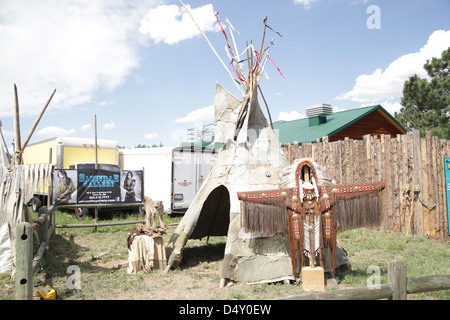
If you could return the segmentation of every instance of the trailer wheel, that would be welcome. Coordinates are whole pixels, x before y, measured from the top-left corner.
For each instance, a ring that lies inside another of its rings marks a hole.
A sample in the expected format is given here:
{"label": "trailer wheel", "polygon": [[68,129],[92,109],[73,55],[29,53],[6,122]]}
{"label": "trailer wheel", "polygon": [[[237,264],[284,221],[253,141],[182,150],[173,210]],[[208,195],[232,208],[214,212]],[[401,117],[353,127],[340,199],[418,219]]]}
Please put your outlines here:
{"label": "trailer wheel", "polygon": [[35,212],[38,212],[39,208],[42,206],[42,202],[41,201],[38,197],[34,196],[31,201],[32,210]]}

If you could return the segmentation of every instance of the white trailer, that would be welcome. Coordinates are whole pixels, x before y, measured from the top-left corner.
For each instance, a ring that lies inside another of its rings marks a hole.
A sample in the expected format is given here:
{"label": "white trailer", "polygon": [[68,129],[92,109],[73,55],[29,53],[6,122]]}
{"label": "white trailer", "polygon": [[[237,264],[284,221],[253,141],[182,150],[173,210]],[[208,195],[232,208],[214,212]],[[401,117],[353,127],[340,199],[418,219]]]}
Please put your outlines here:
{"label": "white trailer", "polygon": [[119,152],[119,167],[123,170],[143,170],[144,192],[144,196],[147,196],[154,200],[164,201],[163,202],[165,210],[170,207],[171,199],[171,187],[172,165],[172,153],[173,147],[161,147],[157,148],[142,148],[120,149]]}
{"label": "white trailer", "polygon": [[215,150],[201,147],[180,147],[173,150],[172,192],[172,196],[171,211],[175,213],[184,213],[189,207],[202,183],[209,171],[217,156],[217,152]]}
{"label": "white trailer", "polygon": [[188,208],[207,173],[217,157],[217,152],[208,148],[190,147],[171,147],[119,149],[119,165],[122,170],[144,170],[144,195],[149,197],[154,200],[163,201],[165,211],[169,213],[184,213]]}

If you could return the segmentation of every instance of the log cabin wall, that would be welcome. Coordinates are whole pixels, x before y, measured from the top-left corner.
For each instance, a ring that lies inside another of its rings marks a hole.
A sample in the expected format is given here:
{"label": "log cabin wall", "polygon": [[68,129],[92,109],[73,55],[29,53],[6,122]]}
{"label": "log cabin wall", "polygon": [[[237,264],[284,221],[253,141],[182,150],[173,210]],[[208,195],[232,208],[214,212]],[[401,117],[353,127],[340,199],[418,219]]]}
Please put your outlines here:
{"label": "log cabin wall", "polygon": [[[449,233],[444,158],[450,158],[450,141],[438,139],[427,132],[426,137],[422,139],[418,130],[393,137],[389,134],[383,134],[376,136],[368,134],[363,136],[363,140],[351,139],[347,137],[342,140],[330,142],[327,136],[316,140],[316,143],[288,144],[283,147],[285,153],[291,164],[296,159],[306,157],[310,158],[323,167],[329,176],[336,180],[338,184],[347,184],[386,181],[386,188],[382,192],[382,228],[406,233],[409,227],[409,233],[422,237],[431,237],[435,239],[450,240]],[[412,215],[411,224],[409,221]]]}
{"label": "log cabin wall", "polygon": [[392,121],[385,113],[378,109],[344,129],[336,133],[329,137],[329,141],[334,141],[343,140],[347,137],[351,139],[361,139],[362,136],[366,134],[374,135],[379,136],[388,134],[392,137],[396,137],[396,134],[402,134],[406,132]]}

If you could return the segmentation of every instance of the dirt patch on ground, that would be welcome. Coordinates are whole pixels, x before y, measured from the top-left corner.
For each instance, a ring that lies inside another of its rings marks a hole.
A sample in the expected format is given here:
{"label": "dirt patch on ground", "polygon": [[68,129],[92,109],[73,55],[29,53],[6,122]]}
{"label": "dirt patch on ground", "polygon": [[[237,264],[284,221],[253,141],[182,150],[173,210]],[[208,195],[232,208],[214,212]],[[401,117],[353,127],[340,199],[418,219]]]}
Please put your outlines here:
{"label": "dirt patch on ground", "polygon": [[[188,259],[186,264],[177,269],[172,270],[167,273],[162,270],[140,271],[135,274],[127,274],[128,257],[116,258],[106,254],[91,263],[92,268],[98,270],[104,270],[103,273],[108,273],[107,269],[112,273],[118,276],[127,278],[124,284],[117,281],[117,287],[113,290],[109,292],[103,292],[99,291],[96,295],[95,299],[152,300],[221,300],[230,298],[230,287],[220,288],[220,267],[221,260],[210,262]],[[134,288],[129,286],[132,283],[136,284]]]}
{"label": "dirt patch on ground", "polygon": [[[58,299],[71,300],[91,299],[118,300],[146,300],[150,299],[163,300],[220,300],[233,298],[232,290],[228,287],[220,288],[220,269],[223,259],[225,243],[225,238],[212,244],[201,242],[186,247],[183,252],[183,260],[179,267],[171,270],[167,273],[162,270],[140,271],[131,275],[127,272],[128,262],[128,249],[126,245],[126,232],[113,238],[108,234],[79,234],[75,236],[68,234],[54,237],[50,245],[51,251],[45,260],[45,267],[38,270],[34,277],[35,291],[39,291],[47,282],[58,291]],[[68,283],[71,274],[67,273],[69,266],[77,266],[80,271],[80,289],[69,290]]]}

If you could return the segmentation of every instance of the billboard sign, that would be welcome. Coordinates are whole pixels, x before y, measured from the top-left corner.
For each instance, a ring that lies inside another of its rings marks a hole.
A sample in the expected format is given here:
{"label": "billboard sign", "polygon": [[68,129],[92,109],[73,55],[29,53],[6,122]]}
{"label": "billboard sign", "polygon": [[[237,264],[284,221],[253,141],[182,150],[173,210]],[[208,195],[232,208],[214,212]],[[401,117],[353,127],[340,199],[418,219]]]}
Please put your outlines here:
{"label": "billboard sign", "polygon": [[53,172],[53,204],[57,205],[70,204],[78,204],[129,203],[142,202],[143,179],[143,174],[142,170],[130,171],[113,171],[98,169],[86,169],[70,170],[60,169]]}

